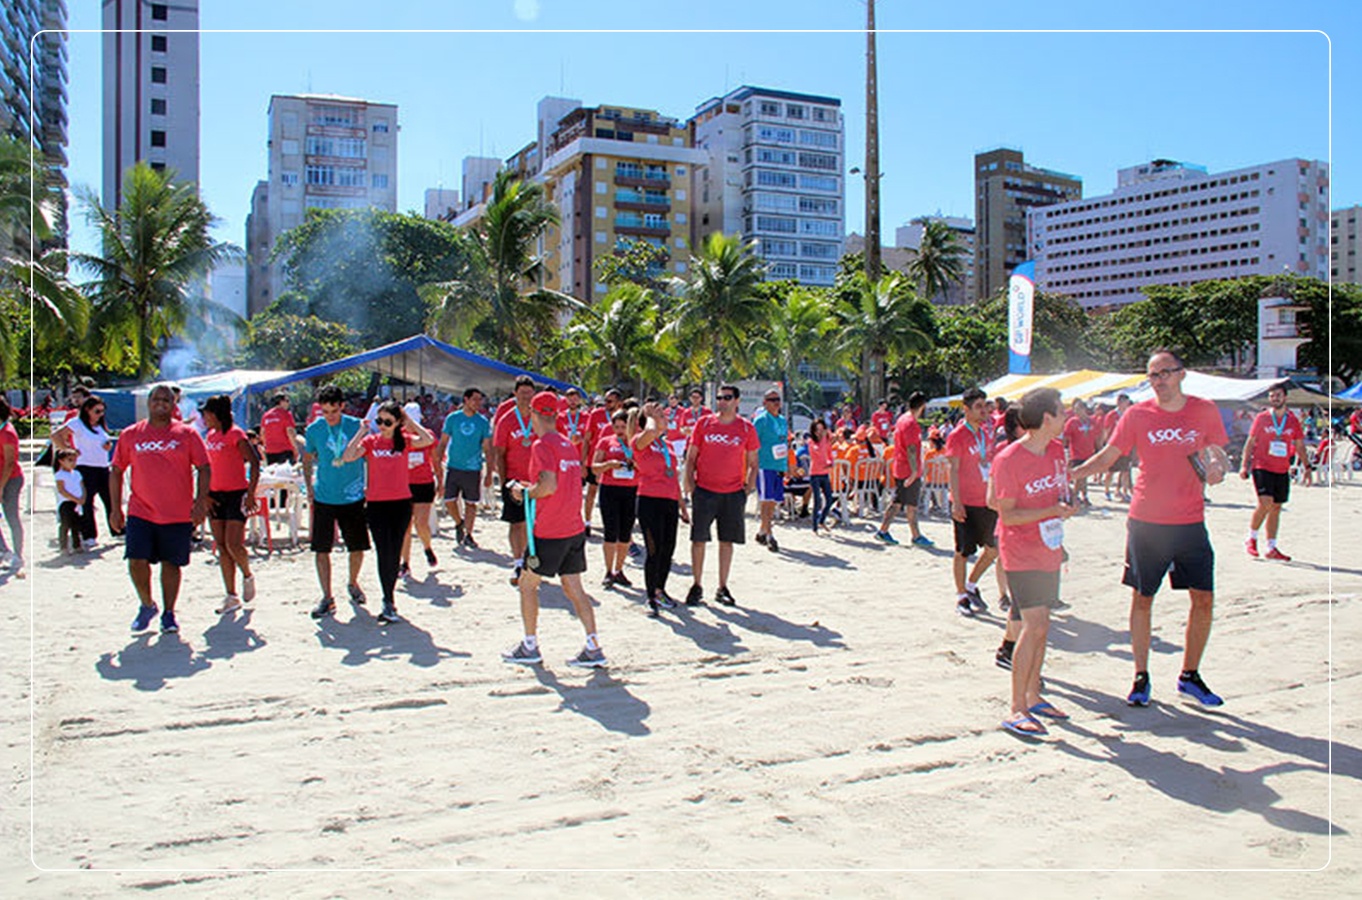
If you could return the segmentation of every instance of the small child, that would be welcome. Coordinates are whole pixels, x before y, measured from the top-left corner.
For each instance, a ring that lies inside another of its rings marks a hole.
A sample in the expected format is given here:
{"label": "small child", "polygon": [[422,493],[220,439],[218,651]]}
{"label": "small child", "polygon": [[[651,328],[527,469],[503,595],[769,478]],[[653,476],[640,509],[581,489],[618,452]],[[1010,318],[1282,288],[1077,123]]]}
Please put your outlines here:
{"label": "small child", "polygon": [[[64,449],[57,452],[56,457],[58,468],[55,474],[58,499],[59,531],[58,540],[60,553],[77,553],[82,546],[81,522],[84,499],[83,479],[76,469],[79,452],[73,449]],[[68,551],[68,537],[70,547]]]}

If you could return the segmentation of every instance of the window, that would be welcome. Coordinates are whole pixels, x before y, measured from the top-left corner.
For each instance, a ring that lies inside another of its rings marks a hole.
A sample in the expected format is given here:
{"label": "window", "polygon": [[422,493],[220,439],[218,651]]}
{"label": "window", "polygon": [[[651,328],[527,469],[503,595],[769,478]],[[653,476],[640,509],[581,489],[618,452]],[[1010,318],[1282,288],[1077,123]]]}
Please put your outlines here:
{"label": "window", "polygon": [[377,133],[388,133],[389,130],[388,121],[381,119],[376,121],[372,125],[372,132]]}
{"label": "window", "polygon": [[801,145],[833,149],[837,147],[837,136],[834,132],[814,131],[801,131],[799,133],[799,141]]}
{"label": "window", "polygon": [[378,174],[376,173],[371,176],[371,187],[379,189],[386,189],[389,185],[389,176],[386,174]]}
{"label": "window", "polygon": [[153,3],[151,6],[151,16],[152,20],[161,21],[168,21],[168,8],[166,4],[159,4]]}
{"label": "window", "polygon": [[795,139],[795,130],[788,128],[780,128],[772,126],[760,125],[755,130],[756,140],[761,142],[794,143]]}
{"label": "window", "polygon": [[800,220],[799,225],[799,233],[807,235],[835,237],[840,236],[841,227],[839,222],[831,220]]}
{"label": "window", "polygon": [[158,84],[167,84],[167,69],[162,66],[153,66],[151,69],[151,82]]}
{"label": "window", "polygon": [[801,174],[798,177],[798,184],[800,189],[832,192],[836,192],[840,189],[837,177],[831,176]]}
{"label": "window", "polygon": [[344,167],[337,167],[335,171],[337,177],[336,184],[340,186],[351,187],[364,187],[366,181],[365,174],[365,170],[361,169]]}
{"label": "window", "polygon": [[335,167],[331,166],[307,165],[305,171],[305,176],[306,184],[311,185],[334,185],[336,181]]}
{"label": "window", "polygon": [[794,240],[771,239],[763,239],[760,244],[764,257],[783,256],[797,256],[797,244]]}
{"label": "window", "polygon": [[281,172],[281,183],[286,186],[296,186],[299,181],[299,176],[297,172]]}
{"label": "window", "polygon": [[760,104],[760,114],[775,116],[779,115],[780,108],[778,103],[771,101],[762,101]]}
{"label": "window", "polygon": [[787,118],[794,119],[805,119],[805,107],[801,105],[791,104],[787,104],[786,109]]}
{"label": "window", "polygon": [[800,256],[804,258],[826,260],[837,260],[839,256],[839,249],[837,244],[831,243],[822,243],[802,242],[800,246]]}
{"label": "window", "polygon": [[755,196],[754,209],[762,211],[787,212],[795,212],[798,198],[793,195],[783,194],[757,193]]}
{"label": "window", "polygon": [[166,147],[166,132],[162,130],[152,130],[150,134],[150,143],[152,147]]}
{"label": "window", "polygon": [[799,265],[799,279],[817,283],[831,283],[834,279],[837,271],[835,266],[823,265]]}
{"label": "window", "polygon": [[803,213],[809,213],[823,215],[838,215],[838,200],[829,198],[799,197],[799,211]]}
{"label": "window", "polygon": [[813,120],[819,122],[830,121],[831,119],[830,111],[825,108],[817,107],[813,107],[811,111]]}
{"label": "window", "polygon": [[758,147],[756,157],[757,161],[763,163],[772,163],[786,165],[794,165],[796,161],[796,155],[794,151],[775,148]]}
{"label": "window", "polygon": [[154,52],[167,52],[167,48],[168,40],[166,35],[151,35],[151,50]]}
{"label": "window", "polygon": [[312,120],[313,124],[325,126],[336,126],[353,127],[356,123],[356,112],[353,108],[329,105],[318,105],[312,109]]}
{"label": "window", "polygon": [[757,215],[756,220],[756,230],[792,234],[796,232],[797,224],[795,219],[772,216],[765,216]]}
{"label": "window", "polygon": [[153,171],[160,172],[164,172],[167,165],[163,162],[151,162],[150,167]]}
{"label": "window", "polygon": [[307,137],[306,146],[308,155],[329,156],[335,156],[335,140],[331,138],[316,136]]}
{"label": "window", "polygon": [[796,179],[793,173],[769,170],[757,170],[756,184],[763,186],[790,188],[794,188],[796,184]]}
{"label": "window", "polygon": [[801,152],[799,155],[799,165],[804,168],[827,169],[835,169],[839,168],[838,159],[837,155],[816,153],[805,153]]}
{"label": "window", "polygon": [[793,279],[798,277],[798,266],[794,263],[773,263],[768,268],[768,275],[773,279]]}
{"label": "window", "polygon": [[167,101],[163,98],[151,98],[150,103],[150,112],[154,115],[165,115],[167,110]]}

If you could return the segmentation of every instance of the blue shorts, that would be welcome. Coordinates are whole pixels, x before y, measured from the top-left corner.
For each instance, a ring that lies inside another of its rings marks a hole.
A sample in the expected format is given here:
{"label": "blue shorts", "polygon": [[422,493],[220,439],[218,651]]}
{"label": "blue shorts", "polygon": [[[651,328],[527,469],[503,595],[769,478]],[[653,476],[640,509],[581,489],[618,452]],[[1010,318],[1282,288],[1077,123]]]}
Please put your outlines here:
{"label": "blue shorts", "polygon": [[1129,519],[1126,561],[1122,582],[1144,597],[1154,597],[1167,573],[1172,590],[1214,591],[1214,554],[1204,522],[1185,524],[1158,524]]}
{"label": "blue shorts", "polygon": [[125,560],[144,560],[153,564],[162,563],[183,567],[189,565],[193,526],[191,522],[163,524],[154,523],[139,517],[128,517],[126,523]]}
{"label": "blue shorts", "polygon": [[785,494],[784,471],[760,469],[758,473],[757,486],[758,499],[762,502],[783,502]]}

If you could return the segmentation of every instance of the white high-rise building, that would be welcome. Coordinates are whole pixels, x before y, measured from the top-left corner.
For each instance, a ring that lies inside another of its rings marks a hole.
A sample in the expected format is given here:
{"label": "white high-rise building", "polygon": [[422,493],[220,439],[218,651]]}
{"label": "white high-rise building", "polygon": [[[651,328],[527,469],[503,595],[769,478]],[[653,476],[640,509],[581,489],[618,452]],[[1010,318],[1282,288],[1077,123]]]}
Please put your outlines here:
{"label": "white high-rise building", "polygon": [[122,177],[138,161],[145,160],[153,169],[173,169],[179,181],[199,183],[199,35],[199,0],[177,0],[163,3],[144,0],[103,0],[102,18],[103,110],[103,166],[102,203],[108,209],[120,205]]}
{"label": "white high-rise building", "polygon": [[269,108],[269,178],[256,184],[247,223],[248,283],[248,309],[252,316],[276,300],[283,287],[281,266],[267,261],[278,236],[302,223],[306,209],[367,208],[396,211],[398,114],[397,105],[326,94],[272,95]]}
{"label": "white high-rise building", "polygon": [[1324,279],[1329,278],[1329,164],[1305,159],[1289,159],[1212,174],[1201,166],[1162,159],[1118,171],[1118,186],[1113,193],[1027,210],[1028,244],[1036,264],[1036,285],[1048,291],[1069,295],[1085,307],[1109,307],[1140,300],[1147,285],[1166,284],[1186,285],[1198,281],[1287,272]]}
{"label": "white high-rise building", "polygon": [[707,162],[695,168],[692,181],[694,202],[692,242],[698,246],[712,232],[739,233],[746,239],[757,239],[767,264],[768,280],[794,279],[814,285],[832,285],[844,243],[845,202],[843,118],[838,98],[745,86],[701,104],[690,121],[695,147],[706,152]]}

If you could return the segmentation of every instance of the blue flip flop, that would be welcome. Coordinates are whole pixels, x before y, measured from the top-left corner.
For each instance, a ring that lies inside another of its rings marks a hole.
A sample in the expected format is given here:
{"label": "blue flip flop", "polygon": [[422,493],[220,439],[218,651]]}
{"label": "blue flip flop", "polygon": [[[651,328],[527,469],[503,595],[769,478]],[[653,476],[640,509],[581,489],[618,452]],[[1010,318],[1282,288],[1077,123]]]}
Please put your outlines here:
{"label": "blue flip flop", "polygon": [[[1049,733],[1044,725],[1031,715],[1016,715],[1012,719],[1004,720],[1000,726],[1012,733],[1025,738],[1036,738],[1044,736]],[[1025,724],[1035,725],[1035,730],[1020,727]]]}
{"label": "blue flip flop", "polygon": [[1047,701],[1043,701],[1030,707],[1027,711],[1033,715],[1037,715],[1056,720],[1066,720],[1070,718],[1068,714],[1061,712],[1055,707]]}

